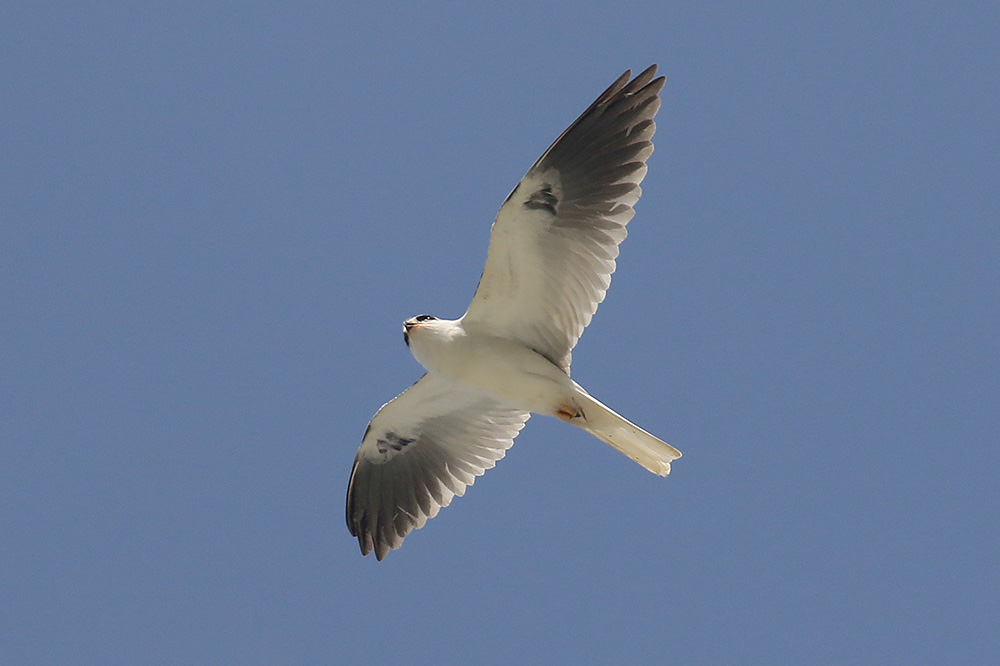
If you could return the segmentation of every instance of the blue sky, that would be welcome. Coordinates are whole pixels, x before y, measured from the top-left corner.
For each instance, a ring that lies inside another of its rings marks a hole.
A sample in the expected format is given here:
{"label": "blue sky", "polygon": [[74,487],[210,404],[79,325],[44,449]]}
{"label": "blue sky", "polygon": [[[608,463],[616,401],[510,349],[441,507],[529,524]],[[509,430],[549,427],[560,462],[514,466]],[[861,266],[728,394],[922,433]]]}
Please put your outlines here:
{"label": "blue sky", "polygon": [[[402,6],[387,3],[9,3],[0,12],[0,365],[0,664],[553,663],[988,664],[1000,653],[1000,490],[1000,343],[1000,8],[994,3],[608,3]],[[667,77],[654,154],[611,290],[574,354],[574,374],[594,395],[685,452],[667,480],[656,477],[585,434],[543,416],[532,419],[505,460],[383,562],[361,556],[344,523],[343,500],[354,454],[370,415],[422,373],[402,342],[401,321],[421,312],[458,317],[474,292],[496,208],[543,149],[621,72],[656,62]]]}

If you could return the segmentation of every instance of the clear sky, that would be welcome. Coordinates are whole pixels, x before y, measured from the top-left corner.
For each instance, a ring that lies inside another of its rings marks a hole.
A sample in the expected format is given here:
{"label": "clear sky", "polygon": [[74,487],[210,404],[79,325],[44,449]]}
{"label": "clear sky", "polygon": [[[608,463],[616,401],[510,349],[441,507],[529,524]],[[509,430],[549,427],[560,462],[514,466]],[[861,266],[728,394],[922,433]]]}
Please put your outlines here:
{"label": "clear sky", "polygon": [[[1000,650],[1000,296],[1000,6],[996,2],[612,3],[169,3],[5,3],[0,19],[0,664],[326,664],[355,663],[994,664]],[[574,376],[604,402],[685,452],[668,479],[658,478],[584,433],[542,416],[532,419],[505,460],[383,562],[362,557],[344,522],[344,495],[355,451],[372,413],[422,374],[402,342],[401,321],[422,312],[457,318],[469,303],[485,257],[490,223],[500,203],[543,149],[621,72],[657,62],[667,78],[650,167],[611,290],[575,353]]]}

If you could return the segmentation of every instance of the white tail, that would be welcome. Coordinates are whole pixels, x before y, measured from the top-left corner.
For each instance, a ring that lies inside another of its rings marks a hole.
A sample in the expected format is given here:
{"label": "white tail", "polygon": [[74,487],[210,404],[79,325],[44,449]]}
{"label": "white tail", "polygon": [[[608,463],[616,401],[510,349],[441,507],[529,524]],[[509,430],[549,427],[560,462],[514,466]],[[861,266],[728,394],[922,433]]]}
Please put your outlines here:
{"label": "white tail", "polygon": [[577,400],[583,414],[567,421],[582,428],[604,442],[613,447],[655,474],[665,476],[670,473],[670,462],[681,457],[680,451],[632,423],[595,399],[580,388]]}

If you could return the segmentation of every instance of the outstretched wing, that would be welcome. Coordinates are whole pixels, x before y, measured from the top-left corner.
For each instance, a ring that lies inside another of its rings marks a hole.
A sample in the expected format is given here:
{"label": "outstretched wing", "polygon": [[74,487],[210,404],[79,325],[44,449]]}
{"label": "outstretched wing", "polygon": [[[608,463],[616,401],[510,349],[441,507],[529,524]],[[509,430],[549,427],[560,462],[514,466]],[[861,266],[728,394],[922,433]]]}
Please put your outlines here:
{"label": "outstretched wing", "polygon": [[424,375],[418,382],[381,408],[371,420],[355,459],[347,493],[346,516],[350,533],[358,538],[362,553],[366,555],[374,549],[378,560],[382,560],[390,549],[399,548],[408,532],[421,527],[457,496],[462,496],[469,485],[504,456],[531,414],[504,406],[491,399],[457,387],[433,375]]}
{"label": "outstretched wing", "polygon": [[645,162],[653,151],[654,117],[660,105],[658,94],[664,82],[653,65],[630,81],[631,71],[624,72],[540,157],[503,204],[494,223],[484,273],[462,324],[516,340],[543,354],[568,371],[572,350],[608,290],[617,255],[641,192],[640,185],[647,171]]}

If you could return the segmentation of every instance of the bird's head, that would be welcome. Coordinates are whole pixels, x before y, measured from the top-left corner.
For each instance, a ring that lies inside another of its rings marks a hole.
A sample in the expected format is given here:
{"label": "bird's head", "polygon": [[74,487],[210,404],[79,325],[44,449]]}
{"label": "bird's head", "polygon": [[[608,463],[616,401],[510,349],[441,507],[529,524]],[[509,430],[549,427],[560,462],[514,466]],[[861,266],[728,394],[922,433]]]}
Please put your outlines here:
{"label": "bird's head", "polygon": [[421,314],[406,320],[403,324],[403,329],[404,341],[409,348],[410,342],[410,332],[414,329],[427,322],[439,320],[438,318],[431,315]]}

